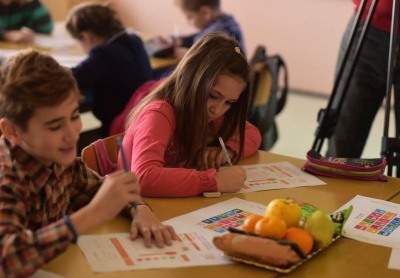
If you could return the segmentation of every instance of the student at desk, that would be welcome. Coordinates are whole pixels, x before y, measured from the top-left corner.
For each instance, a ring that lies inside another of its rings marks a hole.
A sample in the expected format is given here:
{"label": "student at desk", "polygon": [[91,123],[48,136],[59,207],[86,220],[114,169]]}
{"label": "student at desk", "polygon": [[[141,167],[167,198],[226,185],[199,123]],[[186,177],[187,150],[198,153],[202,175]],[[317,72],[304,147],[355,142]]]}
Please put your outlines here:
{"label": "student at desk", "polygon": [[141,39],[136,34],[128,34],[113,10],[105,5],[90,2],[77,5],[70,12],[66,21],[66,27],[71,36],[78,41],[84,51],[89,54],[88,58],[72,69],[74,75],[81,90],[89,90],[93,95],[92,112],[101,121],[102,125],[96,139],[108,136],[111,122],[116,116],[122,112],[132,95],[139,86],[153,78],[153,74],[148,57]]}
{"label": "student at desk", "polygon": [[244,40],[241,29],[239,25],[232,16],[225,13],[221,10],[220,0],[175,0],[175,4],[179,7],[187,19],[189,24],[192,25],[200,31],[191,35],[175,38],[175,56],[180,59],[194,43],[206,34],[211,32],[220,31],[236,39],[238,42],[244,54],[245,54],[245,47]]}
{"label": "student at desk", "polygon": [[54,23],[49,12],[46,7],[41,4],[39,0],[0,0],[0,40],[2,40],[19,43],[31,43],[34,37],[33,36],[34,32],[44,34],[49,34],[53,31]]}
{"label": "student at desk", "polygon": [[[129,117],[129,124],[123,142],[130,169],[138,174],[143,196],[160,197],[184,197],[195,196],[207,191],[236,192],[242,187],[246,177],[244,169],[238,166],[218,170],[220,166],[228,161],[220,146],[219,137],[226,141],[230,158],[235,164],[242,158],[250,156],[258,150],[261,142],[261,136],[258,129],[246,121],[249,102],[249,66],[240,46],[233,38],[221,33],[209,33],[196,42],[185,55],[171,75],[159,86],[148,95],[134,108]],[[122,168],[122,160],[118,166]]]}
{"label": "student at desk", "polygon": [[[112,219],[123,209],[133,217],[130,234],[132,240],[142,234],[146,246],[151,246],[153,235],[158,246],[170,245],[176,236],[172,227],[162,225],[154,215],[150,208],[141,200],[137,177],[134,173],[121,171],[114,172],[104,178],[88,168],[76,155],[76,145],[82,125],[79,115],[78,101],[80,94],[73,76],[70,71],[61,66],[51,56],[32,50],[25,50],[3,63],[0,73],[0,129],[3,134],[0,139],[0,277],[26,277],[67,249],[72,243],[76,243],[79,235],[86,233]],[[136,202],[136,209],[131,207],[130,202]]]}

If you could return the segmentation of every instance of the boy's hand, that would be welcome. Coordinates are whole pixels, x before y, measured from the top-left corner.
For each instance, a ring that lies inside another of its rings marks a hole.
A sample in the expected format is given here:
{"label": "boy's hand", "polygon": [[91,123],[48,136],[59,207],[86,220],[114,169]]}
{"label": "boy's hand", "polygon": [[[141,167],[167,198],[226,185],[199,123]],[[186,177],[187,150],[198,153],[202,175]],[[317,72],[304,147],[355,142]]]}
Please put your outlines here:
{"label": "boy's hand", "polygon": [[115,218],[127,204],[131,202],[141,202],[140,188],[137,182],[137,176],[131,172],[126,172],[119,170],[105,177],[103,183],[94,197],[88,206],[90,206],[96,214],[96,217],[100,217],[103,223]]}
{"label": "boy's hand", "polygon": [[32,43],[34,38],[33,33],[32,31],[27,28],[22,28],[21,30],[9,31],[4,32],[3,38],[7,41],[18,43]]}
{"label": "boy's hand", "polygon": [[217,182],[218,190],[221,192],[232,193],[236,192],[240,190],[244,184],[244,183],[247,178],[245,170],[242,167],[238,166],[233,166],[231,167],[225,168],[220,170],[216,172],[214,176]]}
{"label": "boy's hand", "polygon": [[178,237],[175,232],[172,226],[167,225],[163,225],[156,217],[149,207],[145,205],[138,205],[137,210],[134,216],[131,226],[130,236],[132,240],[136,239],[140,234],[142,235],[145,243],[146,247],[150,247],[152,244],[152,237],[154,237],[156,245],[160,248],[164,247],[164,244],[168,245],[172,245],[172,240],[176,240]]}

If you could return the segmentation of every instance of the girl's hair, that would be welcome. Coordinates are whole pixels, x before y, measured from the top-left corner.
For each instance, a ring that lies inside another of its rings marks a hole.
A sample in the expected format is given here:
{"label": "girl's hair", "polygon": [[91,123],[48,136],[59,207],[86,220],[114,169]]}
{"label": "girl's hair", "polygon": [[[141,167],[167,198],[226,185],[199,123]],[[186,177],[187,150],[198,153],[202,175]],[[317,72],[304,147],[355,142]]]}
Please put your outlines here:
{"label": "girl's hair", "polygon": [[195,12],[199,11],[202,6],[205,6],[210,7],[215,10],[219,9],[220,7],[220,0],[175,0],[175,3],[177,6],[186,10]]}
{"label": "girl's hair", "polygon": [[3,63],[0,72],[0,118],[6,118],[18,126],[23,130],[26,130],[28,122],[37,107],[54,106],[61,104],[72,93],[80,96],[75,80],[70,70],[61,66],[50,56],[34,50],[29,49],[20,52]]}
{"label": "girl's hair", "polygon": [[119,32],[126,30],[122,23],[119,19],[116,14],[112,9],[105,5],[93,2],[84,2],[73,7],[69,13],[66,20],[66,28],[72,37],[78,40],[82,40],[81,32],[88,31],[101,38],[107,39]]}
{"label": "girl's hair", "polygon": [[209,125],[207,117],[207,103],[212,89],[219,75],[224,74],[243,79],[248,85],[250,68],[242,50],[236,40],[220,32],[214,32],[206,35],[192,46],[177,66],[173,73],[157,88],[147,96],[131,112],[127,120],[128,125],[132,120],[147,104],[156,99],[166,100],[173,108],[175,112],[176,126],[173,142],[177,155],[173,166],[186,162],[185,167],[195,167],[198,155],[203,154],[207,146],[207,137],[212,135],[214,140],[210,145],[219,145],[217,139],[220,135],[224,140],[228,140],[235,132],[239,131],[240,151],[233,162],[237,162],[241,157],[243,153],[245,124],[247,117],[247,111],[249,103],[249,87],[247,86],[241,94],[237,102],[233,103],[225,115],[221,130],[216,134]]}

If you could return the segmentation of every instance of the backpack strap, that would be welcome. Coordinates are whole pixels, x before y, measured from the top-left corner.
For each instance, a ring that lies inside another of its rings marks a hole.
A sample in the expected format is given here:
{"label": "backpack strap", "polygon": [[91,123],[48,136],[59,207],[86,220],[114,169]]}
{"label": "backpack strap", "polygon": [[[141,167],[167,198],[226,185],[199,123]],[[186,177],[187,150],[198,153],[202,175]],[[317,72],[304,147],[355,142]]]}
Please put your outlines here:
{"label": "backpack strap", "polygon": [[109,158],[105,147],[103,139],[99,139],[94,142],[90,144],[93,145],[95,153],[97,158],[97,162],[99,170],[99,174],[103,176],[113,172],[117,169],[117,163],[113,163]]}
{"label": "backpack strap", "polygon": [[279,82],[279,75],[282,69],[283,74],[284,74],[283,78],[283,82],[282,86],[278,86],[278,90],[279,94],[277,97],[277,105],[275,115],[279,114],[282,110],[286,102],[288,91],[288,72],[287,67],[284,60],[283,59],[280,55],[274,55],[270,57],[274,60],[277,65],[277,69],[276,76],[277,82]]}

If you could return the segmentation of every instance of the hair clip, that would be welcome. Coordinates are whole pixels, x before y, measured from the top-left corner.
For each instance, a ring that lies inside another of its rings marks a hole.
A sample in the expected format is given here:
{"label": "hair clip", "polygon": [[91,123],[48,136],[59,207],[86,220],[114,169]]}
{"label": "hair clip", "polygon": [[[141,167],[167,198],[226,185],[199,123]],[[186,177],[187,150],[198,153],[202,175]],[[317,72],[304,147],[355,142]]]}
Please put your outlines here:
{"label": "hair clip", "polygon": [[241,51],[239,47],[237,46],[233,49],[235,49],[236,53],[241,54]]}

